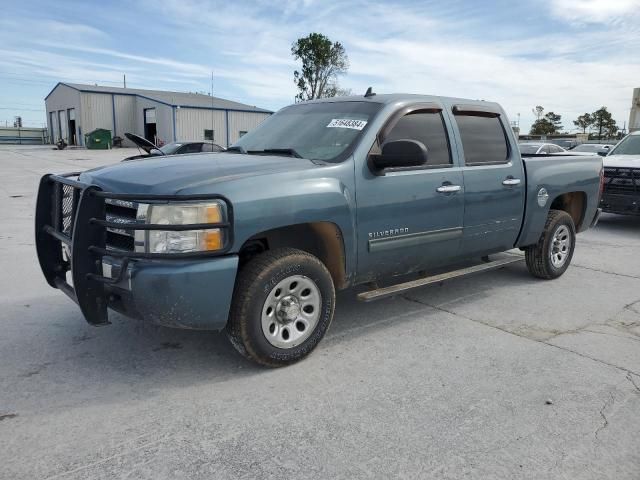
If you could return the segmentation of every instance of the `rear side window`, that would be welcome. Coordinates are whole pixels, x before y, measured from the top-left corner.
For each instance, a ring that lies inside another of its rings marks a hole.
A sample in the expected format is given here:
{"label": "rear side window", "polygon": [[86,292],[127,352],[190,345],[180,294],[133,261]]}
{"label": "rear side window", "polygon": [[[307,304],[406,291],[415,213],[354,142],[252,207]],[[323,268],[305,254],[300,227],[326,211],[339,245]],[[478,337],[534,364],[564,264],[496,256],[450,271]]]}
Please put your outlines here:
{"label": "rear side window", "polygon": [[476,165],[506,163],[508,159],[508,149],[506,137],[502,126],[498,116],[455,115],[456,120],[460,133],[463,146],[466,165]]}
{"label": "rear side window", "polygon": [[434,112],[416,111],[408,114],[399,119],[393,128],[385,138],[385,142],[394,140],[409,139],[421,142],[427,147],[428,157],[427,166],[447,166],[451,164],[451,159],[446,130],[443,121],[442,116],[440,112]]}

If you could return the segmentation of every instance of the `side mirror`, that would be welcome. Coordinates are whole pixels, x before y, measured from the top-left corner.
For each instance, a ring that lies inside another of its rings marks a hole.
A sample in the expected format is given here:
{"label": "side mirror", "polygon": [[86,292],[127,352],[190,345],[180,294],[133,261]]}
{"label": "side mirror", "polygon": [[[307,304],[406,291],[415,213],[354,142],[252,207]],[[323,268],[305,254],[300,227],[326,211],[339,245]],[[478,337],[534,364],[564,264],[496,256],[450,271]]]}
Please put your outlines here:
{"label": "side mirror", "polygon": [[372,156],[373,165],[378,169],[382,170],[388,168],[411,167],[417,167],[427,164],[427,147],[422,143],[414,140],[404,139],[400,140],[390,141],[383,144],[381,154]]}

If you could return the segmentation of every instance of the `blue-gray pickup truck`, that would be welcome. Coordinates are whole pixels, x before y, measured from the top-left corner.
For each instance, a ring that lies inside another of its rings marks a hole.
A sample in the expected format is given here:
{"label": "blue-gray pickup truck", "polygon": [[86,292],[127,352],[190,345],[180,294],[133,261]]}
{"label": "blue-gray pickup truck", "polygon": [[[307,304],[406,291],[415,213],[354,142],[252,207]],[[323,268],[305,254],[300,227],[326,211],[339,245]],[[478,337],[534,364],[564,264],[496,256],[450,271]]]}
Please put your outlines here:
{"label": "blue-gray pickup truck", "polygon": [[376,95],[369,92],[363,97],[348,97],[310,101],[283,108],[224,152],[132,161],[74,174],[46,175],[41,179],[36,210],[36,242],[39,261],[47,282],[73,298],[90,324],[108,324],[108,309],[168,327],[225,331],[239,352],[264,366],[287,365],[308,355],[325,335],[334,315],[335,291],[361,285],[359,299],[373,300],[463,273],[478,272],[523,258],[522,253],[491,260],[488,256],[518,248],[523,251],[528,269],[536,278],[551,279],[561,276],[571,263],[577,233],[597,223],[603,168],[600,156],[521,156],[505,112],[497,103],[419,95]]}

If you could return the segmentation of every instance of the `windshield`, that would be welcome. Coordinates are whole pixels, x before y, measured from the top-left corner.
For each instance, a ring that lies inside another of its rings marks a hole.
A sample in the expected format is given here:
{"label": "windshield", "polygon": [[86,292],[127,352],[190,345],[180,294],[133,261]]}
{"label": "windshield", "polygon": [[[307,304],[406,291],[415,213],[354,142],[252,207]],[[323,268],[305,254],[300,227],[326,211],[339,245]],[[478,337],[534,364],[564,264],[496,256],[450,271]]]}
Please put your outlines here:
{"label": "windshield", "polygon": [[535,154],[538,150],[540,146],[535,144],[519,144],[519,148],[521,153],[526,154]]}
{"label": "windshield", "polygon": [[170,155],[176,152],[182,145],[182,143],[177,143],[173,142],[160,147],[159,150],[161,151],[166,155]]}
{"label": "windshield", "polygon": [[249,153],[257,153],[279,150],[282,152],[271,152],[277,154],[287,151],[303,158],[328,161],[335,161],[353,145],[364,129],[382,105],[377,103],[352,101],[352,102],[318,103],[294,105],[285,108],[268,118],[254,130],[246,134],[231,147]]}
{"label": "windshield", "polygon": [[640,135],[629,135],[619,143],[608,155],[640,155]]}

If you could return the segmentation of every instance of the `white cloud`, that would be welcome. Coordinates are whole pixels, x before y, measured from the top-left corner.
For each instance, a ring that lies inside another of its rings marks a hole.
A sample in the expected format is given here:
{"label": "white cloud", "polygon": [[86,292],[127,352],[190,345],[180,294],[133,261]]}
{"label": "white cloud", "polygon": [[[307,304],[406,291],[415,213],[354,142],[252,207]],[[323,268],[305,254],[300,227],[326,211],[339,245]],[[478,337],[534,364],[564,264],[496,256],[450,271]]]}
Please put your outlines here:
{"label": "white cloud", "polygon": [[[566,27],[546,31],[543,23],[537,31],[523,19],[516,27],[502,16],[501,9],[455,0],[445,3],[390,3],[379,0],[289,0],[281,2],[258,0],[250,4],[196,0],[146,1],[136,15],[145,16],[146,33],[156,37],[158,45],[138,44],[134,33],[128,47],[89,25],[41,21],[42,35],[30,41],[24,30],[6,19],[0,20],[1,68],[52,79],[87,82],[119,82],[126,71],[128,83],[143,88],[174,88],[180,90],[209,90],[210,72],[214,71],[214,94],[273,109],[291,102],[295,94],[292,73],[297,66],[290,54],[292,40],[316,30],[344,44],[352,64],[348,75],[341,79],[342,85],[361,93],[371,84],[377,92],[405,92],[480,98],[502,102],[512,118],[521,113],[524,127],[533,119],[530,109],[539,104],[562,115],[567,129],[578,115],[607,105],[621,125],[628,118],[632,88],[640,86],[640,20],[639,0],[547,0],[548,11],[532,1],[527,8],[544,19],[551,15],[568,23]],[[8,46],[4,39],[20,37],[31,43],[25,56],[25,44]]]}
{"label": "white cloud", "polygon": [[552,13],[559,18],[576,23],[605,23],[618,20],[624,20],[626,16],[637,17],[640,12],[640,0],[550,0]]}

